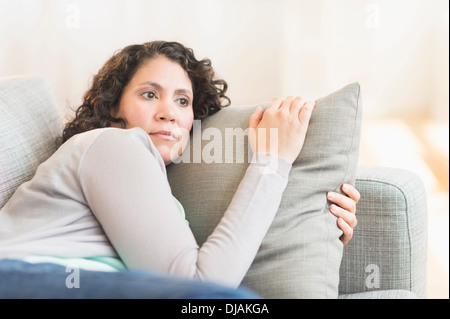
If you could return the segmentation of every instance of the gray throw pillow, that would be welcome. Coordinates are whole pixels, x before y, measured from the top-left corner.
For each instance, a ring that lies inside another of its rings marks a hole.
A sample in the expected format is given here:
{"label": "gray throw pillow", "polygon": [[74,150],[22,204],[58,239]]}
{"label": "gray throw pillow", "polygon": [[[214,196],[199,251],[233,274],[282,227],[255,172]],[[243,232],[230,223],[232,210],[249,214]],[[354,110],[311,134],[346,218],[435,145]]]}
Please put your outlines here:
{"label": "gray throw pillow", "polygon": [[[334,298],[338,297],[339,271],[343,250],[343,246],[339,238],[342,233],[337,225],[335,216],[330,213],[326,193],[332,191],[340,192],[340,186],[344,183],[354,184],[358,159],[362,112],[360,88],[359,83],[352,83],[327,96],[317,100],[303,148],[293,166],[289,176],[289,181],[276,216],[242,284],[252,289],[265,298]],[[173,194],[184,206],[187,218],[199,244],[203,243],[214,229],[228,206],[248,166],[248,139],[241,134],[248,126],[248,120],[256,106],[230,106],[207,118],[201,124],[201,129],[194,127],[190,145],[190,158],[185,158],[168,166],[168,176]],[[211,146],[212,140],[222,138],[222,150]],[[198,154],[199,147],[203,152],[203,157]]]}

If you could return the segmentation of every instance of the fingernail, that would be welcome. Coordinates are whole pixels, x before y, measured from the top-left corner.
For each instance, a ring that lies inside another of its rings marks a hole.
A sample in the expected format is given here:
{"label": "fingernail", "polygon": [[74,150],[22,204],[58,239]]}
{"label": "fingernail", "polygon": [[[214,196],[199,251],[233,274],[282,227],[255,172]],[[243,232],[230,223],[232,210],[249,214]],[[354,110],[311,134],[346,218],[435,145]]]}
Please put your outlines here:
{"label": "fingernail", "polygon": [[333,193],[329,192],[330,193],[327,193],[328,198],[331,198],[329,199],[335,198],[335,195]]}

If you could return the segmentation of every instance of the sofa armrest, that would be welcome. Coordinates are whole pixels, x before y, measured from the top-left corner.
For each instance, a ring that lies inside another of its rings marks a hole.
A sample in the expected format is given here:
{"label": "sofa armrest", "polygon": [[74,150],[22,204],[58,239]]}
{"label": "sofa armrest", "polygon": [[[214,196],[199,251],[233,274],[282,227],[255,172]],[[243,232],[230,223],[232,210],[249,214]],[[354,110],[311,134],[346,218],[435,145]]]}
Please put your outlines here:
{"label": "sofa armrest", "polygon": [[355,229],[353,238],[345,248],[340,271],[340,282],[339,295],[379,290],[409,290],[420,298],[426,298],[427,292],[426,281],[427,269],[427,208],[425,188],[421,180],[416,174],[402,169],[370,166],[360,166],[357,172],[356,187],[362,195],[357,207],[358,224]]}

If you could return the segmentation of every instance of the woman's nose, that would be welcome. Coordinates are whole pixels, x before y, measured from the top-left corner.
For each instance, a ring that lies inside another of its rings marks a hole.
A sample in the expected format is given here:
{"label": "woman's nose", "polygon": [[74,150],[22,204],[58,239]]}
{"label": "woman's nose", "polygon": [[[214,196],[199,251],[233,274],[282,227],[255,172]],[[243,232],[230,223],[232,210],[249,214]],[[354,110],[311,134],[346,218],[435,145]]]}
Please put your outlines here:
{"label": "woman's nose", "polygon": [[157,120],[168,121],[174,121],[176,118],[176,114],[173,108],[170,104],[170,103],[162,101],[159,106],[158,109],[158,110],[155,116]]}

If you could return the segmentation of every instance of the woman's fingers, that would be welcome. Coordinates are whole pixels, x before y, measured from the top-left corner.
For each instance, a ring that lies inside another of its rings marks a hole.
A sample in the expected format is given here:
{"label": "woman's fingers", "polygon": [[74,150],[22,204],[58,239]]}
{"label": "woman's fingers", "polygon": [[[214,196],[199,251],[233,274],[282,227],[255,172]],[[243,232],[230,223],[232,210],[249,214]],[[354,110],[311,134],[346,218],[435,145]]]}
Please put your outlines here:
{"label": "woman's fingers", "polygon": [[302,97],[296,97],[291,104],[290,108],[290,112],[292,116],[297,116],[297,118],[302,107],[306,102]]}
{"label": "woman's fingers", "polygon": [[343,219],[348,225],[352,228],[356,227],[357,223],[356,215],[353,213],[338,206],[338,205],[333,204],[331,205],[330,206],[330,212],[339,218]]}
{"label": "woman's fingers", "polygon": [[341,242],[342,240],[343,245],[345,245],[350,241],[353,236],[353,233],[354,231],[352,227],[346,223],[344,219],[340,218],[338,218],[338,223],[340,228],[343,232],[343,233],[340,238]]}
{"label": "woman's fingers", "polygon": [[343,233],[340,239],[345,246],[353,236],[353,228],[357,225],[356,210],[356,205],[360,198],[360,193],[353,186],[348,184],[342,185],[342,189],[346,195],[341,194],[333,192],[327,192],[327,199],[333,203],[330,207],[330,212],[338,217],[338,225],[343,232]]}
{"label": "woman's fingers", "polygon": [[342,208],[354,214],[356,211],[356,201],[353,199],[344,195],[338,193],[332,192],[328,192],[327,195],[328,200],[336,204]]}
{"label": "woman's fingers", "polygon": [[281,106],[280,107],[280,111],[285,112],[283,113],[289,114],[290,109],[292,104],[294,100],[294,97],[292,96],[288,96],[283,102]]}
{"label": "woman's fingers", "polygon": [[[304,142],[310,116],[311,116],[313,103],[306,103],[302,98],[298,97],[289,96],[284,100],[277,98],[273,99],[264,113],[258,109],[250,116],[249,123],[249,135],[252,151],[273,154],[291,163],[296,159],[302,147]],[[300,118],[303,122],[301,124]]]}
{"label": "woman's fingers", "polygon": [[300,123],[306,127],[307,128],[309,124],[310,119],[315,105],[315,101],[307,101],[302,107],[300,112],[298,116]]}
{"label": "woman's fingers", "polygon": [[254,113],[250,116],[249,121],[249,128],[251,128],[253,129],[257,127],[261,121],[263,114],[264,113],[262,108],[259,106],[258,106]]}
{"label": "woman's fingers", "polygon": [[283,101],[282,99],[278,98],[274,98],[269,105],[266,110],[275,110],[280,109],[278,108],[282,105]]}
{"label": "woman's fingers", "polygon": [[346,194],[353,200],[356,202],[354,203],[358,203],[360,199],[360,194],[358,190],[353,186],[349,184],[343,184],[341,190]]}

